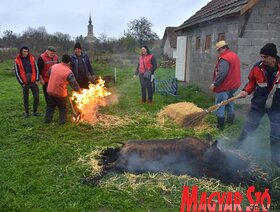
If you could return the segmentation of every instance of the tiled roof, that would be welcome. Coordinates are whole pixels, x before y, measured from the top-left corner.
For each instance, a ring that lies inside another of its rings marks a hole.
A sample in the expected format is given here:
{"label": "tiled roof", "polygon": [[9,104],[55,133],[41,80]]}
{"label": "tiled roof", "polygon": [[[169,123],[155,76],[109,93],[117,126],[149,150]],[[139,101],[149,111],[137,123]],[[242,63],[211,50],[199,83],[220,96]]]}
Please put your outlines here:
{"label": "tiled roof", "polygon": [[176,48],[177,44],[177,32],[174,30],[178,27],[166,27],[162,41],[162,46],[163,46],[165,41],[167,40],[165,39],[168,39],[170,43],[170,45],[172,48]]}
{"label": "tiled roof", "polygon": [[192,16],[176,29],[176,31],[185,28],[207,21],[208,21],[226,16],[234,15],[238,14],[239,15],[244,13],[244,11],[250,8],[256,4],[259,0],[212,0],[212,1],[202,8]]}

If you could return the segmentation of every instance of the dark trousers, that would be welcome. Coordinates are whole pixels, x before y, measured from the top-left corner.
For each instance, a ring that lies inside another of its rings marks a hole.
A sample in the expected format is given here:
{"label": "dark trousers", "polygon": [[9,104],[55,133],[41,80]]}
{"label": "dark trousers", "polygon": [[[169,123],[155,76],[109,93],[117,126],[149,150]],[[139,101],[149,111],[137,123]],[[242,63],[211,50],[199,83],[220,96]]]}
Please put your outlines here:
{"label": "dark trousers", "polygon": [[42,87],[45,99],[46,105],[48,105],[49,101],[49,96],[47,92],[47,89],[48,83],[44,83],[46,84],[42,85]]}
{"label": "dark trousers", "polygon": [[263,111],[257,110],[253,108],[252,107],[248,115],[248,118],[243,131],[244,131],[246,135],[249,135],[255,131],[259,125],[260,122],[263,116],[264,116],[266,112],[270,121],[270,137],[272,138],[279,139],[280,141],[280,111],[270,111],[272,110]]}
{"label": "dark trousers", "polygon": [[47,106],[45,117],[45,121],[46,123],[50,123],[52,121],[54,112],[56,107],[57,106],[59,110],[59,120],[60,124],[63,124],[67,122],[67,109],[68,111],[67,97],[59,97],[49,96],[49,103]]}
{"label": "dark trousers", "polygon": [[143,75],[144,74],[139,74],[141,88],[142,100],[142,101],[146,101],[146,93],[148,93],[148,100],[151,101],[152,101],[153,92],[152,85],[153,83],[149,80],[144,78]]}
{"label": "dark trousers", "polygon": [[249,111],[248,119],[246,123],[245,127],[241,135],[241,139],[243,140],[256,130],[263,116],[264,116],[267,112],[270,123],[270,136],[271,156],[272,162],[276,164],[276,165],[280,167],[280,115],[280,111],[271,111],[273,110],[262,111],[251,108],[250,113]]}
{"label": "dark trousers", "polygon": [[38,107],[39,103],[39,89],[36,83],[31,83],[29,84],[28,84],[22,88],[23,94],[24,107],[25,113],[29,113],[29,89],[31,89],[33,97],[33,111],[34,113],[37,112]]}

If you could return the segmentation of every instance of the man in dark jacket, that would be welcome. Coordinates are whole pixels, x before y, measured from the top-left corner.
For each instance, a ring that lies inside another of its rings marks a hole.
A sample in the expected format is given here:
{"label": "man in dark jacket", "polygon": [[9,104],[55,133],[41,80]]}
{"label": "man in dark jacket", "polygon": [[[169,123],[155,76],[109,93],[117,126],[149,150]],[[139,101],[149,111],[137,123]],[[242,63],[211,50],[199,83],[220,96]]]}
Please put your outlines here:
{"label": "man in dark jacket", "polygon": [[18,81],[22,87],[24,104],[24,108],[25,112],[24,117],[26,118],[30,116],[29,111],[29,88],[32,92],[33,96],[33,115],[35,116],[39,116],[39,114],[37,111],[39,103],[39,89],[35,81],[39,81],[39,74],[35,59],[30,52],[29,47],[25,45],[20,48],[20,51],[15,60],[15,69],[16,77]]}
{"label": "man in dark jacket", "polygon": [[[240,62],[239,57],[234,52],[230,51],[227,43],[223,40],[216,43],[216,49],[219,55],[215,68],[212,83],[209,88],[211,90],[216,94],[215,104],[217,104],[230,98],[231,98],[240,86],[241,85]],[[235,115],[234,110],[234,106],[233,101],[225,106],[222,106],[216,110],[217,122],[217,128],[221,130],[224,128],[225,114],[227,111],[227,122],[232,125]]]}
{"label": "man in dark jacket", "polygon": [[95,77],[94,72],[91,65],[88,55],[83,52],[82,49],[81,45],[80,43],[76,43],[74,46],[74,51],[76,53],[71,56],[71,64],[72,70],[77,81],[81,88],[83,88],[88,89],[89,83],[89,81],[93,83],[95,82]]}
{"label": "man in dark jacket", "polygon": [[272,163],[279,167],[280,167],[280,65],[279,58],[277,55],[277,49],[275,44],[271,43],[267,43],[260,51],[261,60],[253,66],[250,72],[248,77],[249,81],[241,92],[240,94],[243,98],[253,93],[253,96],[251,100],[251,107],[248,116],[246,124],[239,138],[234,145],[239,147],[245,139],[256,130],[263,116],[264,116],[266,112],[270,121],[270,134],[271,156]]}

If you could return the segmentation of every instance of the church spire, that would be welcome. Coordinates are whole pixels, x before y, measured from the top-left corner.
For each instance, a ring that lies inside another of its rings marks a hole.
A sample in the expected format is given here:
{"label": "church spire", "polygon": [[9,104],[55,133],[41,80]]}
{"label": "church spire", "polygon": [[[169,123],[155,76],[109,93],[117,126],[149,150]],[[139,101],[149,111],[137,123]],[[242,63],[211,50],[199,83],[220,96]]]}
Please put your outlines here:
{"label": "church spire", "polygon": [[88,30],[88,32],[86,37],[85,38],[87,43],[89,44],[93,44],[94,42],[93,26],[91,16],[91,11],[89,14],[88,28],[87,26]]}
{"label": "church spire", "polygon": [[89,25],[93,24],[92,23],[91,16],[91,11],[89,14]]}
{"label": "church spire", "polygon": [[88,36],[93,36],[93,27],[91,17],[91,13],[90,11],[89,17],[89,21],[88,24],[89,22],[88,27]]}

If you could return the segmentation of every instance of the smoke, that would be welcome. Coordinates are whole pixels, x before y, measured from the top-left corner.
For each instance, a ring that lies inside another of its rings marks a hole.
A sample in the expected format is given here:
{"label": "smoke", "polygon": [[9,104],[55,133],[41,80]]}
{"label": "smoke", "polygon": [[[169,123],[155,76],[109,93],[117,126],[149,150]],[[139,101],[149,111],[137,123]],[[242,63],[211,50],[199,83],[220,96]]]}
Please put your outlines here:
{"label": "smoke", "polygon": [[240,148],[241,151],[245,154],[247,154],[251,156],[252,160],[258,163],[268,162],[270,159],[270,153],[269,138],[263,134],[260,134],[256,133],[244,140]]}
{"label": "smoke", "polygon": [[177,156],[179,155],[175,153],[171,153],[164,155],[158,156],[160,157],[156,159],[154,158],[143,158],[140,153],[134,152],[126,156],[126,167],[122,167],[130,171],[135,173],[150,172],[164,172],[176,174],[185,174],[187,173],[195,175],[193,168],[189,166],[186,157],[182,156],[183,155]]}
{"label": "smoke", "polygon": [[239,135],[237,135],[233,138],[226,138],[218,139],[218,146],[224,150],[228,150],[233,151],[242,155],[245,157],[249,157],[252,162],[257,164],[262,165],[269,163],[270,163],[270,155],[269,132],[269,124],[267,124],[267,120],[264,119],[259,126],[256,131],[251,134],[244,140],[239,148],[235,148],[231,146],[234,142],[238,140]]}
{"label": "smoke", "polygon": [[105,98],[106,104],[107,105],[111,105],[118,104],[119,100],[119,95],[117,94],[111,94],[111,95]]}
{"label": "smoke", "polygon": [[218,146],[224,154],[229,167],[234,170],[237,170],[240,177],[246,180],[250,181],[257,181],[268,179],[268,174],[269,170],[267,168],[270,163],[270,149],[267,125],[260,125],[258,129],[244,140],[240,147],[236,148],[231,145],[238,139],[239,135],[234,138],[228,138],[218,139]]}

